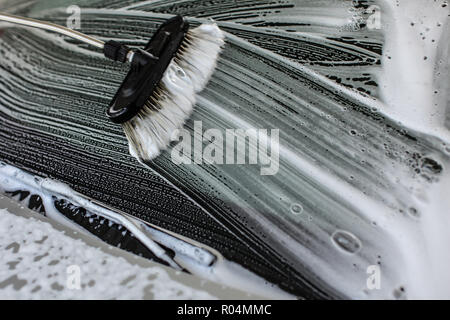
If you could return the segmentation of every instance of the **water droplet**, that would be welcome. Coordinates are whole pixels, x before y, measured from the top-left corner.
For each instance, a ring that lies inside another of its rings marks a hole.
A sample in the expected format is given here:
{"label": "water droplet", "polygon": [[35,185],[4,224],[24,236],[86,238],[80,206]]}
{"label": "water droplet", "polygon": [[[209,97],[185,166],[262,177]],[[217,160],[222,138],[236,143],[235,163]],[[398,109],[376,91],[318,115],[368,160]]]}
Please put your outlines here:
{"label": "water droplet", "polygon": [[419,218],[420,217],[420,213],[419,212],[416,208],[412,207],[411,206],[408,210],[409,215],[415,218]]}
{"label": "water droplet", "polygon": [[358,252],[362,247],[361,241],[354,235],[351,233],[347,231],[342,230],[338,230],[333,233],[332,238],[333,242],[337,245],[338,248],[348,253],[354,254]]}
{"label": "water droplet", "polygon": [[400,287],[399,288],[394,290],[393,294],[394,298],[398,300],[402,300],[406,298],[405,288],[402,286]]}
{"label": "water droplet", "polygon": [[429,158],[425,158],[422,160],[421,167],[423,171],[425,171],[430,174],[439,174],[443,171],[443,167],[438,162],[433,159]]}
{"label": "water droplet", "polygon": [[303,207],[299,204],[295,203],[293,204],[292,204],[290,209],[292,213],[296,215],[300,215],[303,211]]}

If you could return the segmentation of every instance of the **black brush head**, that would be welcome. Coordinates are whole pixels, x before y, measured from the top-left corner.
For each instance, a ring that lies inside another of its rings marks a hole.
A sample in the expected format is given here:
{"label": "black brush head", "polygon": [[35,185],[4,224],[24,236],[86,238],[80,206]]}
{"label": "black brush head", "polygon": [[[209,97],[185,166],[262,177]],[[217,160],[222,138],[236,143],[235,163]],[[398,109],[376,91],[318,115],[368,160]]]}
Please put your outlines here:
{"label": "black brush head", "polygon": [[132,66],[125,79],[115,95],[107,110],[107,114],[111,121],[118,123],[123,123],[128,121],[137,115],[157,87],[170,63],[173,58],[177,53],[182,43],[189,28],[189,24],[180,16],[175,16],[162,24],[143,50],[137,50],[134,54],[132,62]]}

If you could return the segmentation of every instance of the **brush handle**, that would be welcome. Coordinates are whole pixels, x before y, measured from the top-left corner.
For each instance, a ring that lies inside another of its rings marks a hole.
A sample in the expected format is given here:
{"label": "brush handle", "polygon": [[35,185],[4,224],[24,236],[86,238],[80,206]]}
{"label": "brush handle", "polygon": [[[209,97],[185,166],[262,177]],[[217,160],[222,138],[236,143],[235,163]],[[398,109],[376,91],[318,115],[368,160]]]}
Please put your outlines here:
{"label": "brush handle", "polygon": [[30,18],[22,17],[0,12],[0,21],[4,21],[7,22],[40,29],[54,32],[65,35],[98,48],[103,49],[104,54],[107,58],[124,63],[127,62],[132,62],[134,53],[130,48],[115,41],[104,42],[100,40],[71,29],[55,24]]}
{"label": "brush handle", "polygon": [[30,18],[28,18],[12,15],[6,13],[0,12],[0,21],[3,21],[30,27],[37,28],[50,31],[59,33],[73,38],[80,41],[96,47],[103,49],[104,45],[103,41],[97,39],[74,30],[55,24]]}
{"label": "brush handle", "polygon": [[131,51],[132,50],[125,45],[113,40],[110,40],[104,44],[103,51],[104,55],[108,58],[115,61],[123,62],[123,63],[127,61],[128,56]]}

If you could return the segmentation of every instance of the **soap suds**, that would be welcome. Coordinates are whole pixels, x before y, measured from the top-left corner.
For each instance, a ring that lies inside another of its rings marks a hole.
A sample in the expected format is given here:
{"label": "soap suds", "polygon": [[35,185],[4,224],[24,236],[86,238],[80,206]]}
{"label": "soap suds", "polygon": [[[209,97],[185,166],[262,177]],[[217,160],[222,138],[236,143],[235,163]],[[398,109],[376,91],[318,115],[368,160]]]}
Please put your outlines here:
{"label": "soap suds", "polygon": [[[0,250],[2,254],[2,259],[0,263],[0,298],[5,299],[153,299],[214,299],[212,295],[204,291],[198,290],[173,280],[164,269],[157,267],[143,267],[132,264],[123,258],[106,253],[99,249],[90,246],[78,239],[74,239],[55,229],[48,223],[31,218],[26,218],[14,215],[4,209],[0,209]],[[80,269],[80,290],[76,289],[78,283],[70,277],[75,274],[72,270],[73,266]]]}
{"label": "soap suds", "polygon": [[[67,39],[47,37],[45,33],[9,28],[0,39],[1,63],[0,126],[2,159],[33,172],[54,177],[86,195],[214,247],[254,272],[273,279],[285,289],[302,297],[334,297],[400,299],[409,298],[449,297],[448,216],[449,206],[445,192],[448,188],[450,146],[448,128],[448,49],[448,7],[441,1],[332,1],[285,0],[232,1],[151,1],[135,3],[125,0],[112,3],[100,0],[83,9],[82,30],[105,40],[112,37],[131,45],[143,45],[157,25],[176,12],[185,15],[195,24],[214,18],[221,29],[227,32],[226,45],[210,82],[201,95],[186,129],[193,130],[193,121],[203,120],[203,128],[280,128],[280,170],[276,176],[264,177],[249,166],[175,166],[166,152],[148,166],[183,192],[178,193],[130,160],[122,133],[104,117],[104,110],[125,72],[101,60],[98,52],[79,47]],[[370,3],[381,7],[381,29],[370,30],[352,19]],[[49,2],[41,2],[29,14],[63,24],[66,18]],[[381,289],[367,289],[367,268],[376,265],[381,269]],[[240,241],[233,242],[232,234],[239,234]],[[206,213],[221,223],[209,222]]]}
{"label": "soap suds", "polygon": [[[109,221],[109,225],[118,224],[123,233],[129,232],[140,240],[151,253],[177,270],[183,269],[192,274],[211,281],[257,295],[267,296],[275,299],[292,297],[273,285],[237,264],[223,258],[221,254],[213,249],[191,240],[182,238],[176,235],[115,211],[78,194],[68,186],[60,182],[32,175],[0,161],[0,194],[12,195],[14,199],[31,208],[31,197],[38,197],[41,201],[43,215],[67,227],[89,235],[89,232],[77,223],[67,218],[61,211],[57,203],[63,202],[78,210],[84,210],[87,217],[98,216]],[[162,247],[171,249],[174,255],[172,259]],[[117,244],[121,248],[121,241]]]}

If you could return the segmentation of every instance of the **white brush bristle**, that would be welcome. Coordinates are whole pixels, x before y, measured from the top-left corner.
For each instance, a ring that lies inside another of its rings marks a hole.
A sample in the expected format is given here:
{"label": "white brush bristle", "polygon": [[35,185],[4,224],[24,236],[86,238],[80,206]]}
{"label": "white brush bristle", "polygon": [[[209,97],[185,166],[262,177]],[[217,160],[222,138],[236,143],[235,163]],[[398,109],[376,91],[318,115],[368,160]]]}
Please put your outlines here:
{"label": "white brush bristle", "polygon": [[130,153],[140,161],[144,161],[153,159],[169,146],[174,133],[177,129],[181,129],[192,113],[196,98],[196,94],[205,87],[216,67],[218,57],[224,43],[224,34],[217,25],[212,24],[203,24],[196,28],[189,31],[184,40],[176,57],[172,60],[156,90],[146,104],[134,118],[123,124],[123,128],[129,142]]}

